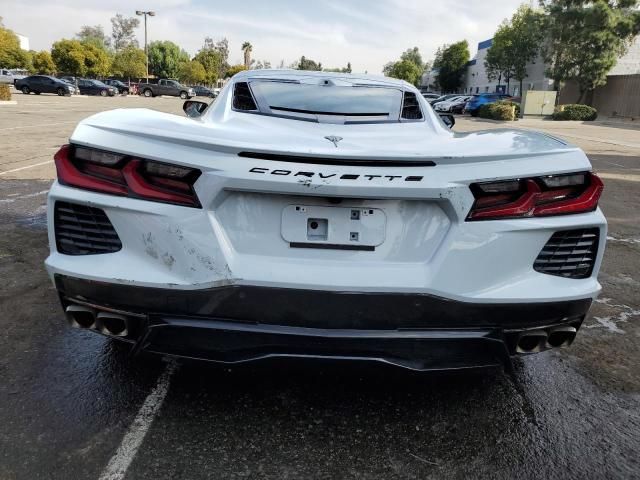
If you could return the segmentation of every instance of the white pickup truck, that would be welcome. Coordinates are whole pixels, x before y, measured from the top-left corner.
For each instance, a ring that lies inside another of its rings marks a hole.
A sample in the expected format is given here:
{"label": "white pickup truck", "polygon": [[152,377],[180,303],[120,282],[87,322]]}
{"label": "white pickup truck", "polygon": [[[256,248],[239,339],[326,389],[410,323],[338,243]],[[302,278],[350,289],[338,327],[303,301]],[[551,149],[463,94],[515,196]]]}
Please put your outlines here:
{"label": "white pickup truck", "polygon": [[16,81],[25,78],[29,73],[25,70],[19,69],[15,69],[11,70],[2,68],[0,71],[0,83],[9,84],[15,84]]}

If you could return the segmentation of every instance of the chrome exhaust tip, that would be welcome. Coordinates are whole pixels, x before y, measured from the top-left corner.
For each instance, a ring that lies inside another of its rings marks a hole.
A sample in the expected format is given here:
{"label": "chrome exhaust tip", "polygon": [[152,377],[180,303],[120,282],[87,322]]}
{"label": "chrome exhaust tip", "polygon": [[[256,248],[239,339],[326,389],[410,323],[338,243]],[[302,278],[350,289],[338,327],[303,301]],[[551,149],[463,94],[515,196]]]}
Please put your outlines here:
{"label": "chrome exhaust tip", "polygon": [[96,313],[94,309],[79,305],[70,305],[66,307],[65,312],[67,319],[72,327],[84,329],[92,329],[96,328]]}
{"label": "chrome exhaust tip", "polygon": [[126,337],[128,334],[128,321],[125,316],[108,312],[100,312],[97,316],[97,321],[96,321],[98,330],[105,335],[121,337]]}
{"label": "chrome exhaust tip", "polygon": [[528,331],[522,332],[518,340],[516,349],[517,353],[537,353],[545,349],[548,336],[545,330],[532,330]]}
{"label": "chrome exhaust tip", "polygon": [[562,348],[571,345],[576,336],[577,330],[576,328],[569,326],[563,326],[561,327],[552,328],[549,333],[547,341],[547,348]]}

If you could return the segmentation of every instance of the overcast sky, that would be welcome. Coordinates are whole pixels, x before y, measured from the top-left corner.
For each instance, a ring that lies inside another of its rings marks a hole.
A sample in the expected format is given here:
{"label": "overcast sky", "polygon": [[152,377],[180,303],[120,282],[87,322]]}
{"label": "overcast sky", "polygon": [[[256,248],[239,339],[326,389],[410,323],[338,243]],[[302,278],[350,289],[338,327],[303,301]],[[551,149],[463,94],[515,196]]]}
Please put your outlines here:
{"label": "overcast sky", "polygon": [[[253,46],[253,58],[270,61],[275,68],[284,59],[286,66],[302,55],[320,62],[326,67],[343,67],[350,61],[355,72],[379,73],[386,62],[397,58],[406,48],[418,46],[425,60],[430,60],[439,45],[465,39],[469,40],[471,57],[476,53],[477,42],[490,38],[500,22],[511,15],[523,0],[336,0],[319,1],[299,0],[236,0],[216,1],[194,0],[28,0],[0,0],[0,15],[4,17],[4,25],[29,38],[31,50],[50,49],[51,43],[61,38],[72,38],[82,25],[102,25],[107,33],[111,32],[110,18],[117,13],[134,16],[135,9],[156,10],[157,16],[149,19],[149,40],[172,40],[194,55],[201,46],[206,35],[216,39],[227,37],[230,44],[230,63],[242,63],[241,43],[248,40]],[[142,47],[144,39],[142,26],[137,31]]]}

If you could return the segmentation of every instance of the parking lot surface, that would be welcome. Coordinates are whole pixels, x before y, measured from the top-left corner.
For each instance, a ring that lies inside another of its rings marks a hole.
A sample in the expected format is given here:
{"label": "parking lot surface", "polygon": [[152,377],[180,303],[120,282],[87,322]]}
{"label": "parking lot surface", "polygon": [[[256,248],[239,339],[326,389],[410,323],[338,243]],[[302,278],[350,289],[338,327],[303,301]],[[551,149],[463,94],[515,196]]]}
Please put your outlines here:
{"label": "parking lot surface", "polygon": [[[153,357],[129,358],[127,351],[96,335],[68,327],[42,263],[48,252],[44,207],[47,190],[56,174],[51,155],[67,140],[77,122],[92,113],[113,108],[151,108],[181,114],[181,101],[173,98],[67,98],[16,94],[17,105],[0,106],[0,479],[78,479],[357,478],[414,479],[467,478],[640,478],[640,130],[622,125],[559,123],[531,120],[516,122],[514,127],[542,129],[583,147],[606,183],[601,205],[609,221],[609,241],[600,277],[604,290],[571,348],[518,359],[512,373],[494,370],[452,374],[417,374],[375,364],[344,364],[316,361],[270,361],[237,368],[224,368],[192,363],[178,364]],[[455,131],[506,127],[502,123],[459,117]]]}

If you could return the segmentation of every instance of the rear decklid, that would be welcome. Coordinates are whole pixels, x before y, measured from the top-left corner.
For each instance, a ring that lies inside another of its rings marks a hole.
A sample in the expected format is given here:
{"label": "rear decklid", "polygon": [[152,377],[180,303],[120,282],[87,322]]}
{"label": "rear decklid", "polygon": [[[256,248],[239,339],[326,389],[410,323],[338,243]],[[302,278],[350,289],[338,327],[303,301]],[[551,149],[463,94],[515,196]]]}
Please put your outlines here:
{"label": "rear decklid", "polygon": [[221,122],[200,121],[145,109],[126,109],[99,113],[82,121],[74,134],[74,138],[86,138],[104,131],[129,136],[141,136],[162,142],[173,143],[227,153],[254,152],[269,154],[343,159],[347,162],[354,159],[410,161],[432,160],[439,164],[469,163],[546,156],[552,154],[571,154],[586,159],[579,149],[549,135],[525,130],[503,129],[466,133],[454,133],[431,129],[427,122],[365,124],[346,125],[317,123],[236,112]]}

